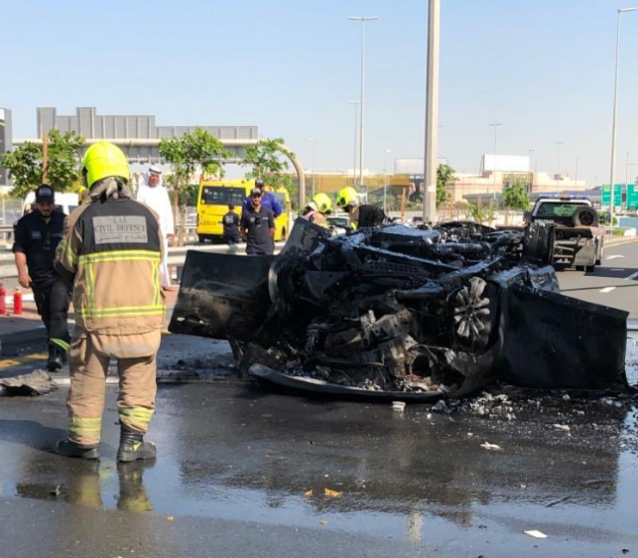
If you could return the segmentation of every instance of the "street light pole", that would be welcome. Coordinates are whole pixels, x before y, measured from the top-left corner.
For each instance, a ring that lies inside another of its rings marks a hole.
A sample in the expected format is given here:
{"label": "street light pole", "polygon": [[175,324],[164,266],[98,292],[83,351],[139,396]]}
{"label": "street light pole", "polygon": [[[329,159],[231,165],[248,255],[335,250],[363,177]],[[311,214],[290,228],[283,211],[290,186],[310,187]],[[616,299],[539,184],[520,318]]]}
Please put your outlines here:
{"label": "street light pole", "polygon": [[353,170],[353,185],[356,189],[356,179],[357,157],[357,128],[358,114],[357,107],[360,103],[360,101],[348,101],[348,103],[353,105],[354,109],[354,147]]}
{"label": "street light pole", "polygon": [[424,223],[436,221],[436,193],[438,150],[438,110],[439,88],[439,46],[440,24],[440,0],[429,0],[428,17],[428,39],[427,62],[426,101],[425,138],[424,170],[423,181],[423,219]]}
{"label": "street light pole", "polygon": [[534,167],[532,163],[532,153],[536,154],[535,153],[535,149],[529,149],[528,151],[529,165],[529,170],[531,175],[531,179],[529,188],[529,192],[530,194],[533,190],[534,176]]}
{"label": "street light pole", "polygon": [[364,152],[364,107],[365,85],[365,23],[368,21],[375,21],[379,18],[375,16],[352,16],[347,19],[354,21],[361,21],[361,65],[360,118],[360,152],[359,156],[360,174],[360,180],[362,186],[363,184]]}
{"label": "street light pole", "polygon": [[615,66],[614,91],[612,125],[611,156],[610,185],[610,223],[613,227],[613,216],[615,207],[614,200],[615,166],[616,164],[616,138],[617,116],[618,83],[619,79],[619,60],[620,38],[620,28],[621,14],[636,11],[636,7],[617,9],[617,34],[616,47]]}
{"label": "street light pole", "polygon": [[626,173],[625,188],[627,187],[628,183],[628,176],[629,158],[630,152],[627,152],[626,155],[626,163],[625,165],[626,169]]}
{"label": "street light pole", "polygon": [[384,161],[384,188],[383,207],[384,213],[388,214],[387,213],[387,205],[386,201],[387,193],[387,175],[388,177],[387,168],[387,155],[393,151],[391,149],[387,149],[385,150]]}
{"label": "street light pole", "polygon": [[502,123],[493,123],[488,125],[494,127],[494,148],[493,173],[493,200],[495,203],[496,195],[496,173],[497,167],[496,169],[497,153],[497,131],[498,127],[502,126]]}
{"label": "street light pole", "polygon": [[558,164],[557,175],[561,177],[560,162],[560,146],[564,144],[566,142],[562,141],[557,141],[553,143],[558,146],[557,147],[557,166]]}
{"label": "street light pole", "polygon": [[315,165],[316,153],[316,142],[315,138],[310,138],[308,142],[311,142],[313,146],[312,164],[312,168],[313,178],[312,182],[311,199],[316,193],[316,169]]}

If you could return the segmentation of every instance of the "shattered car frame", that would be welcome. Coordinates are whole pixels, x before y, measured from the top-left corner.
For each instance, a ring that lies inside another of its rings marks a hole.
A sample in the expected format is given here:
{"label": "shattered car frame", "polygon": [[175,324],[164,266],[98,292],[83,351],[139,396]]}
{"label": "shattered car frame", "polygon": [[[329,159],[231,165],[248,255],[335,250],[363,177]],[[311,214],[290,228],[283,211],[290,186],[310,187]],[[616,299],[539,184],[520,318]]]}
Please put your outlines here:
{"label": "shattered car frame", "polygon": [[499,379],[522,387],[597,389],[625,385],[624,364],[627,313],[561,295],[551,262],[551,239],[541,222],[523,230],[497,230],[470,222],[447,222],[432,229],[390,225],[333,237],[325,230],[300,218],[280,255],[256,257],[189,252],[170,331],[231,340],[243,370],[258,379],[287,390],[331,396],[389,400],[426,401],[467,395]]}

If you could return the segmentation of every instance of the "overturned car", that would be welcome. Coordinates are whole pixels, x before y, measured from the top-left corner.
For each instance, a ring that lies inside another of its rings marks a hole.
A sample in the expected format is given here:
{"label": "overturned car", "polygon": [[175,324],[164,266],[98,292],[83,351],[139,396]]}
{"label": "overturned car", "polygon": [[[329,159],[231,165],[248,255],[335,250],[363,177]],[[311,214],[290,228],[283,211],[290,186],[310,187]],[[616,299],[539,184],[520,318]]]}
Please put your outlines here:
{"label": "overturned car", "polygon": [[624,370],[627,313],[560,295],[553,267],[546,264],[552,260],[551,236],[541,222],[522,230],[497,230],[470,222],[448,222],[431,229],[391,225],[333,237],[325,230],[299,218],[286,245],[278,256],[247,257],[189,251],[170,331],[231,341],[244,371],[261,381],[288,390],[339,397],[413,401],[426,401],[467,395],[499,379],[521,387],[599,389],[627,385]]}

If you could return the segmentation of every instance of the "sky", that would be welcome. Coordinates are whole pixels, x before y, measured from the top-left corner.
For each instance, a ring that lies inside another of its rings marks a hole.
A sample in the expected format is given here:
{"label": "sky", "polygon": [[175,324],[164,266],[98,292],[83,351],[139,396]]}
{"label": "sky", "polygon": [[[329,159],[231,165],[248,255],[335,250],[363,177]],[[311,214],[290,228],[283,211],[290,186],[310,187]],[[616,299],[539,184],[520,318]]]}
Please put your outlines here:
{"label": "sky", "polygon": [[[360,96],[360,24],[347,20],[348,16],[378,16],[380,20],[366,24],[365,167],[380,173],[396,159],[423,156],[427,19],[427,0],[269,0],[236,0],[232,2],[193,0],[143,2],[138,0],[82,1],[0,0],[0,51],[1,55],[0,106],[13,110],[14,138],[36,136],[36,106],[54,106],[60,114],[74,114],[76,106],[95,106],[99,114],[154,114],[158,125],[258,125],[262,137],[282,137],[307,168],[342,169],[353,167],[355,122],[352,102]],[[494,151],[494,129],[488,125],[498,121],[497,152],[503,154],[532,155],[539,171],[575,174],[578,157],[578,176],[593,185],[609,181],[614,65],[617,8],[631,6],[610,0],[441,0],[440,156],[459,172],[477,172],[482,154]],[[629,151],[630,181],[638,174],[638,139],[635,132],[638,115],[638,12],[622,15],[617,156],[617,179],[624,182],[626,155]],[[558,169],[558,141],[562,142]]]}

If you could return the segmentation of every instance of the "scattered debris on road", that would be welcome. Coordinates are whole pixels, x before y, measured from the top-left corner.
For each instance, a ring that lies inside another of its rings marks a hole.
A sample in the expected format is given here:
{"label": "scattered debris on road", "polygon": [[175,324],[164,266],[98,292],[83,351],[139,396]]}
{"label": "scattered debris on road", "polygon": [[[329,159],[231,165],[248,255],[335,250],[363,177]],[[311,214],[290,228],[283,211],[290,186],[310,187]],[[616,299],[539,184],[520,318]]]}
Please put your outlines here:
{"label": "scattered debris on road", "polygon": [[35,396],[47,394],[57,389],[57,385],[47,372],[38,369],[27,374],[12,377],[0,378],[0,396],[4,395],[11,396]]}

